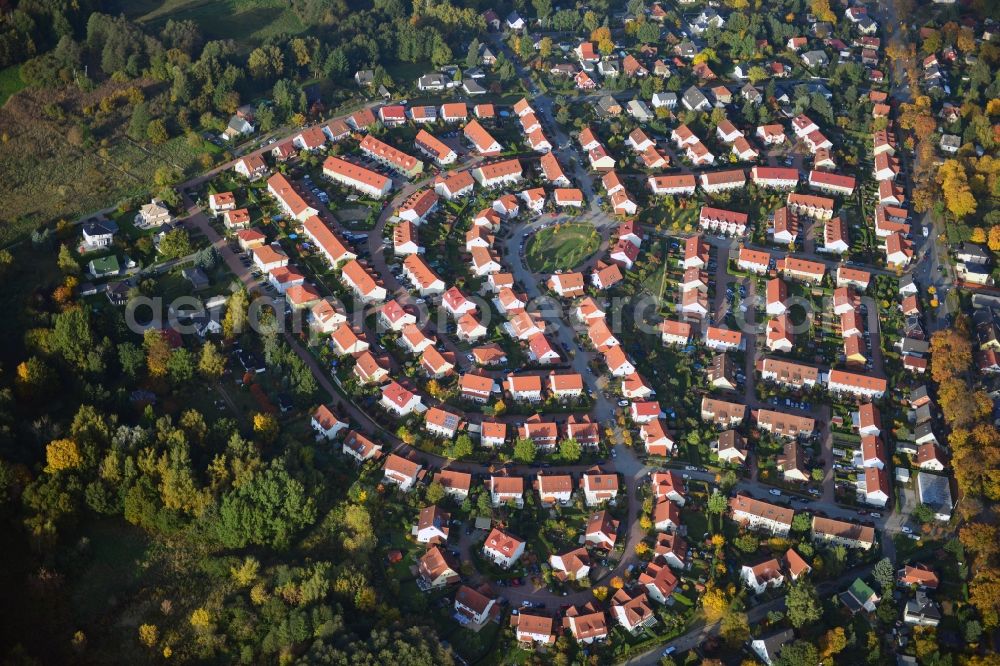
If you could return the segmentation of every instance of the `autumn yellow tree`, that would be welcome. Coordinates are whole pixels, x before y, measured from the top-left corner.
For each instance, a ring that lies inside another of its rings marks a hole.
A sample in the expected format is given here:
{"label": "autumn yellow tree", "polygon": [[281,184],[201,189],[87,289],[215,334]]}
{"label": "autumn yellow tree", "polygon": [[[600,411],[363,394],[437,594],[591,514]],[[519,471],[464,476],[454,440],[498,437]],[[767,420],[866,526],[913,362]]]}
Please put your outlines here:
{"label": "autumn yellow tree", "polygon": [[54,385],[55,376],[54,372],[43,360],[36,356],[32,356],[18,365],[16,369],[15,388],[18,394],[27,401],[44,398]]}
{"label": "autumn yellow tree", "polygon": [[543,37],[539,43],[539,54],[543,59],[551,56],[553,47],[553,40],[549,37]]}
{"label": "autumn yellow tree", "polygon": [[138,632],[140,643],[147,647],[154,647],[158,640],[158,627],[154,624],[143,624],[139,626]]}
{"label": "autumn yellow tree", "polygon": [[824,659],[829,658],[839,653],[846,647],[847,643],[846,637],[842,627],[836,627],[827,631],[820,639],[820,654]]}
{"label": "autumn yellow tree", "polygon": [[590,40],[594,42],[599,42],[603,40],[611,40],[611,35],[610,28],[606,26],[602,26],[593,30],[590,35]]}
{"label": "autumn yellow tree", "polygon": [[812,12],[819,21],[823,21],[833,23],[835,24],[837,20],[836,14],[832,11],[829,0],[811,0],[810,5]]}
{"label": "autumn yellow tree", "polygon": [[78,468],[82,463],[82,457],[78,446],[75,441],[68,439],[56,439],[49,443],[46,448],[46,455],[47,469],[55,471],[60,471],[74,469]]}
{"label": "autumn yellow tree", "polygon": [[221,377],[225,370],[225,366],[226,362],[225,357],[214,343],[210,342],[206,342],[202,349],[198,364],[198,371],[204,378],[212,381],[217,380]]}
{"label": "autumn yellow tree", "polygon": [[956,328],[950,328],[937,331],[932,336],[930,342],[931,364],[931,373],[933,380],[939,383],[963,373],[970,367],[972,359],[972,346],[969,337]]}
{"label": "autumn yellow tree", "polygon": [[956,40],[956,45],[959,50],[968,53],[973,53],[976,49],[976,42],[974,33],[971,28],[966,27],[962,27],[958,32]]}
{"label": "autumn yellow tree", "polygon": [[970,241],[974,243],[983,243],[987,242],[987,233],[985,229],[981,227],[974,227],[970,235]]}
{"label": "autumn yellow tree", "polygon": [[622,578],[618,576],[613,577],[609,583],[610,587],[614,589],[620,589],[624,586],[624,582]]}
{"label": "autumn yellow tree", "polygon": [[254,414],[253,419],[253,429],[259,441],[264,444],[271,444],[276,440],[279,428],[277,419],[274,415],[260,412]]}
{"label": "autumn yellow tree", "polygon": [[945,204],[949,211],[958,218],[963,218],[976,212],[977,202],[969,185],[968,176],[962,163],[955,159],[945,160],[939,169],[937,179],[941,186]]}
{"label": "autumn yellow tree", "polygon": [[146,354],[147,369],[152,377],[162,377],[167,374],[170,359],[172,351],[168,342],[162,331],[151,327],[144,332],[143,344]]}
{"label": "autumn yellow tree", "polygon": [[993,629],[1000,624],[1000,571],[986,565],[977,571],[969,585],[969,602],[979,610],[984,627]]}
{"label": "autumn yellow tree", "polygon": [[204,608],[197,608],[192,613],[189,620],[192,627],[199,631],[207,630],[211,625],[211,617],[208,611]]}
{"label": "autumn yellow tree", "polygon": [[989,559],[1000,551],[1000,529],[995,525],[977,522],[968,524],[959,530],[959,539],[965,548],[975,553],[984,559]]}
{"label": "autumn yellow tree", "polygon": [[597,600],[602,602],[606,600],[608,596],[609,592],[608,588],[604,586],[599,586],[592,589],[592,594]]}
{"label": "autumn yellow tree", "polygon": [[226,305],[226,312],[222,322],[223,334],[226,339],[231,339],[245,331],[247,320],[247,313],[249,302],[249,298],[247,292],[242,289],[233,293],[229,298]]}
{"label": "autumn yellow tree", "polygon": [[238,566],[231,566],[230,572],[234,580],[239,587],[244,588],[249,587],[256,579],[259,569],[259,562],[251,556],[247,556]]}
{"label": "autumn yellow tree", "polygon": [[734,648],[742,644],[750,638],[750,629],[747,614],[739,610],[728,610],[723,616],[721,620],[720,633],[723,639],[730,648]]}
{"label": "autumn yellow tree", "polygon": [[722,619],[725,615],[730,605],[730,600],[725,591],[718,587],[714,586],[710,586],[702,597],[701,601],[706,623],[711,624]]}

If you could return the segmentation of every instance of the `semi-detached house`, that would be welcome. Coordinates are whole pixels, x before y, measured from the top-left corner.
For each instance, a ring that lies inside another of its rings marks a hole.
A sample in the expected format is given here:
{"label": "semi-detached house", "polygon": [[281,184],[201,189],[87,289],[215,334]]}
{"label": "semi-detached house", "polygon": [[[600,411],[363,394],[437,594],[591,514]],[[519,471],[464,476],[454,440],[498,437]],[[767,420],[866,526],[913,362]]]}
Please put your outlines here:
{"label": "semi-detached house", "polygon": [[740,169],[711,172],[701,174],[699,178],[701,187],[705,192],[716,193],[745,187],[746,181],[746,175],[744,171]]}
{"label": "semi-detached house", "polygon": [[745,419],[747,409],[745,405],[712,398],[704,396],[702,400],[700,412],[701,419],[725,428],[738,425]]}
{"label": "semi-detached house", "polygon": [[470,120],[464,128],[464,135],[473,145],[478,153],[483,156],[492,156],[497,155],[502,152],[503,148],[501,144],[495,140],[489,132],[476,120]]}
{"label": "semi-detached house", "polygon": [[445,290],[445,284],[418,254],[410,254],[403,260],[403,272],[416,290],[423,296],[441,293]]}
{"label": "semi-detached house", "polygon": [[343,265],[341,272],[341,280],[356,296],[360,300],[364,303],[385,301],[387,293],[385,288],[377,283],[376,279],[369,270],[355,259],[351,259]]}
{"label": "semi-detached house", "polygon": [[472,193],[474,189],[475,181],[468,170],[451,172],[437,177],[434,182],[434,189],[440,196],[450,201]]}
{"label": "semi-detached house", "polygon": [[317,210],[307,205],[303,198],[298,193],[284,175],[277,172],[268,179],[268,191],[278,202],[284,212],[297,220],[302,221],[318,214]]}
{"label": "semi-detached house", "polygon": [[729,506],[733,520],[751,529],[763,530],[779,536],[785,536],[790,532],[794,510],[739,494],[729,500]]}
{"label": "semi-detached house", "polygon": [[792,189],[797,186],[799,179],[799,171],[794,168],[787,168],[754,166],[751,170],[751,178],[756,186],[776,189]]}
{"label": "semi-detached house", "polygon": [[742,348],[743,344],[742,332],[713,326],[709,326],[706,330],[705,337],[705,342],[706,346],[715,351],[734,351]]}
{"label": "semi-detached house", "polygon": [[311,240],[323,255],[330,266],[335,267],[343,262],[357,259],[357,254],[350,249],[318,216],[311,216],[304,221],[303,226],[304,234]]}
{"label": "semi-detached house", "polygon": [[420,464],[407,459],[395,454],[390,454],[386,459],[383,469],[384,476],[384,480],[399,486],[401,490],[406,491],[412,488],[417,481],[422,475],[423,469]]}
{"label": "semi-detached house", "polygon": [[498,565],[504,568],[509,568],[523,555],[526,542],[500,529],[494,528],[487,537],[484,543],[483,550],[484,555]]}
{"label": "semi-detached house", "polygon": [[456,161],[457,155],[454,150],[449,147],[440,140],[425,130],[421,129],[417,134],[415,138],[415,144],[416,148],[433,160],[437,164],[443,166],[450,164]]}
{"label": "semi-detached house", "polygon": [[382,390],[382,397],[380,403],[384,408],[400,417],[403,417],[423,409],[422,400],[420,396],[410,391],[394,381],[386,385]]}
{"label": "semi-detached house", "polygon": [[650,189],[653,194],[662,195],[693,195],[695,191],[697,182],[694,174],[678,174],[680,175],[658,176],[650,176],[647,182]]}
{"label": "semi-detached house", "polygon": [[359,145],[362,152],[372,159],[410,178],[415,177],[423,171],[423,162],[385,143],[371,135],[366,135]]}
{"label": "semi-detached house", "polygon": [[353,189],[372,198],[379,199],[387,195],[392,190],[392,181],[388,177],[334,156],[330,156],[324,161],[323,172],[326,177],[340,184]]}
{"label": "semi-detached house", "polygon": [[741,236],[745,234],[748,221],[748,213],[738,212],[707,206],[703,206],[700,211],[699,218],[699,225],[703,230],[727,236]]}
{"label": "semi-detached house", "polygon": [[522,178],[522,166],[517,158],[476,167],[472,172],[473,177],[481,186],[490,188],[519,182]]}

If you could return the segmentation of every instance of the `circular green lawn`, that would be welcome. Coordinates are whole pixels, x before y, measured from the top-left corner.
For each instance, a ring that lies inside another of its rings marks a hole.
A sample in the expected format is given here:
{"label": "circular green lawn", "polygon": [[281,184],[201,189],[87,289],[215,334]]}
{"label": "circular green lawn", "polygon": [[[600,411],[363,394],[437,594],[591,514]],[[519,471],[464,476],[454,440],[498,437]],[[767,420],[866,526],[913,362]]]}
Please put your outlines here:
{"label": "circular green lawn", "polygon": [[588,224],[564,224],[543,229],[532,235],[527,242],[525,250],[525,258],[528,268],[534,273],[550,273],[560,270],[569,270],[579,265],[599,248],[600,237],[595,228]]}

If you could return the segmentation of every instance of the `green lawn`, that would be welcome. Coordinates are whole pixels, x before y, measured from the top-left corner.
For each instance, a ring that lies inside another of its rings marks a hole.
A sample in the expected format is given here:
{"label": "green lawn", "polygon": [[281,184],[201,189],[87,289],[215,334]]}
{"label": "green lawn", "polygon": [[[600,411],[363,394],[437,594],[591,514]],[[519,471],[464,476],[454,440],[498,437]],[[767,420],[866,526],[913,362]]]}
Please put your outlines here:
{"label": "green lawn", "polygon": [[272,36],[301,34],[306,28],[291,9],[290,3],[277,0],[138,0],[122,4],[129,17],[154,28],[162,28],[168,19],[195,21],[207,39],[234,39],[249,47],[263,42]]}
{"label": "green lawn", "polygon": [[26,86],[20,75],[20,65],[16,65],[0,70],[0,107],[4,104],[9,97],[21,90]]}
{"label": "green lawn", "polygon": [[597,250],[599,246],[599,237],[596,231],[590,224],[564,224],[543,229],[532,236],[526,247],[526,259],[528,267],[534,272],[550,273],[559,270],[569,270],[575,267]]}

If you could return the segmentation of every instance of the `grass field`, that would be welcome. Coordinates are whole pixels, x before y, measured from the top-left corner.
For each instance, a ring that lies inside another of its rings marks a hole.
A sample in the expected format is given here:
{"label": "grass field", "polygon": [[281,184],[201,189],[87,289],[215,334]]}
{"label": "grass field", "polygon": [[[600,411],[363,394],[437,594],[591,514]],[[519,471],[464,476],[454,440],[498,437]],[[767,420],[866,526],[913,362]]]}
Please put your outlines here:
{"label": "grass field", "polygon": [[16,65],[0,70],[0,107],[4,104],[10,96],[23,89],[26,85],[20,77],[20,65]]}
{"label": "grass field", "polygon": [[[67,89],[57,92],[29,89],[11,99],[0,110],[0,121],[7,138],[0,156],[0,209],[5,211],[4,224],[0,226],[0,246],[22,239],[36,226],[61,218],[72,220],[86,214],[112,206],[129,197],[147,196],[157,168],[164,165],[176,165],[187,177],[203,169],[199,160],[203,154],[216,155],[220,149],[202,140],[176,137],[159,146],[139,146],[124,138],[127,121],[124,110],[119,108],[97,122],[81,113],[81,108],[99,98],[103,90],[116,86],[111,83],[90,93]],[[92,138],[86,141],[67,141],[67,129],[78,123],[91,126]],[[53,119],[44,110],[50,102],[59,104],[65,117]]]}
{"label": "grass field", "polygon": [[574,268],[598,249],[600,237],[592,226],[584,224],[564,224],[543,229],[532,236],[526,247],[526,259],[529,269],[535,272],[549,273],[558,270],[568,270]]}
{"label": "grass field", "polygon": [[155,29],[163,26],[168,19],[195,21],[207,39],[235,39],[248,49],[273,36],[301,34],[306,28],[290,8],[290,3],[279,0],[135,0],[130,2],[122,2],[122,8],[128,17]]}

